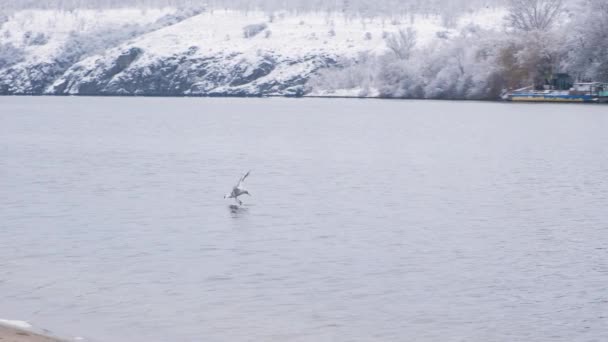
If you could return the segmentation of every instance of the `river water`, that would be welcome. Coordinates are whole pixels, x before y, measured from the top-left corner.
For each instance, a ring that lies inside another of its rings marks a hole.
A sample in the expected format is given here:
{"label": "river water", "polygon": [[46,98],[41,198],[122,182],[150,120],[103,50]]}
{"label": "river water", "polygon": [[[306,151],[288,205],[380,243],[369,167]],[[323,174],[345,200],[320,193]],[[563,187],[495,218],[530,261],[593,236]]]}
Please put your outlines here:
{"label": "river water", "polygon": [[[608,107],[600,105],[522,104],[467,102],[295,99],[0,97],[0,318],[25,320],[66,336],[80,335],[94,341],[415,341],[608,341]],[[223,196],[246,170],[251,169],[246,185],[253,196],[243,198],[244,206],[235,210]]]}

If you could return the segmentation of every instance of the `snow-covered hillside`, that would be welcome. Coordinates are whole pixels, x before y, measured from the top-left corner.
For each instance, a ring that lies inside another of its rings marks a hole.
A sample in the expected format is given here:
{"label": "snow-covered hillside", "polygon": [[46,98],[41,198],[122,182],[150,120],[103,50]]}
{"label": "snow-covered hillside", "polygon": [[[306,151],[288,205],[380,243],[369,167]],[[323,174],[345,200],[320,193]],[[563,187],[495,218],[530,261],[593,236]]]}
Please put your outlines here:
{"label": "snow-covered hillside", "polygon": [[387,54],[387,39],[401,30],[416,29],[416,47],[432,46],[474,24],[478,30],[501,29],[505,10],[485,9],[462,16],[447,29],[439,16],[413,15],[398,17],[355,17],[332,13],[247,12],[227,10],[178,10],[171,8],[139,10],[141,9],[63,10],[22,10],[0,19],[0,94],[85,94],[140,95],[234,95],[248,96],[273,95],[338,94],[310,88],[309,80],[327,68],[355,63],[364,56]]}

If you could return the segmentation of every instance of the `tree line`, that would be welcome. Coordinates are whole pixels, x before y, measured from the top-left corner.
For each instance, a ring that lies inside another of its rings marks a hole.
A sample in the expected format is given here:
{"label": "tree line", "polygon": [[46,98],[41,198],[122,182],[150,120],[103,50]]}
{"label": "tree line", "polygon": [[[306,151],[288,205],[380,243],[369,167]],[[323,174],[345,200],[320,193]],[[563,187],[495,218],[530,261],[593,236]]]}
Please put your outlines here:
{"label": "tree line", "polygon": [[330,12],[341,12],[356,15],[366,16],[389,15],[402,15],[408,13],[426,13],[430,14],[443,13],[458,13],[488,7],[504,6],[506,0],[385,0],[381,1],[371,0],[18,0],[0,0],[0,8],[5,10],[40,9],[64,9],[62,10],[121,8],[129,7],[144,8],[173,7],[206,7],[210,9],[228,9],[245,10],[315,12],[323,11]]}
{"label": "tree line", "polygon": [[498,98],[504,91],[533,85],[542,86],[559,73],[567,73],[576,81],[608,81],[608,2],[604,0],[510,0],[503,29],[484,29],[474,24],[468,25],[456,33],[438,32],[436,40],[427,46],[417,46],[415,28],[404,29],[390,35],[386,39],[388,53],[381,55],[362,54],[358,59],[344,61],[337,67],[323,71],[310,82],[311,90],[361,89],[360,96],[373,96],[409,98],[488,99]]}

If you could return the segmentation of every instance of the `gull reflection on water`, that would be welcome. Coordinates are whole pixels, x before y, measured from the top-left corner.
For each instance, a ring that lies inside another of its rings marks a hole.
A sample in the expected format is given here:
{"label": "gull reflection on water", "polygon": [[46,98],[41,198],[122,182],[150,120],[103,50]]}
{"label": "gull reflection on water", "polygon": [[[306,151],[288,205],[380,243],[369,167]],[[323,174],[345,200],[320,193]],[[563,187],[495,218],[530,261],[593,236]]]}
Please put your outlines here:
{"label": "gull reflection on water", "polygon": [[243,206],[235,205],[229,205],[228,208],[233,218],[239,218],[248,213],[248,208]]}

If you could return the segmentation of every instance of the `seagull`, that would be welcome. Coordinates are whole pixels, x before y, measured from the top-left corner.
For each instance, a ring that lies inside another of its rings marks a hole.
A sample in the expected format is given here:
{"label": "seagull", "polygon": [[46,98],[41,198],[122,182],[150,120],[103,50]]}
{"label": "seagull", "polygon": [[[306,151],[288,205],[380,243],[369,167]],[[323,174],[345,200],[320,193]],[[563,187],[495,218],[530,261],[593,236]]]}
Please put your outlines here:
{"label": "seagull", "polygon": [[242,201],[239,200],[238,197],[244,194],[251,196],[247,190],[246,190],[242,187],[243,183],[245,180],[249,175],[251,171],[248,171],[245,175],[241,177],[237,184],[233,188],[231,192],[231,193],[225,195],[224,198],[234,198],[236,202],[240,205],[242,205]]}

